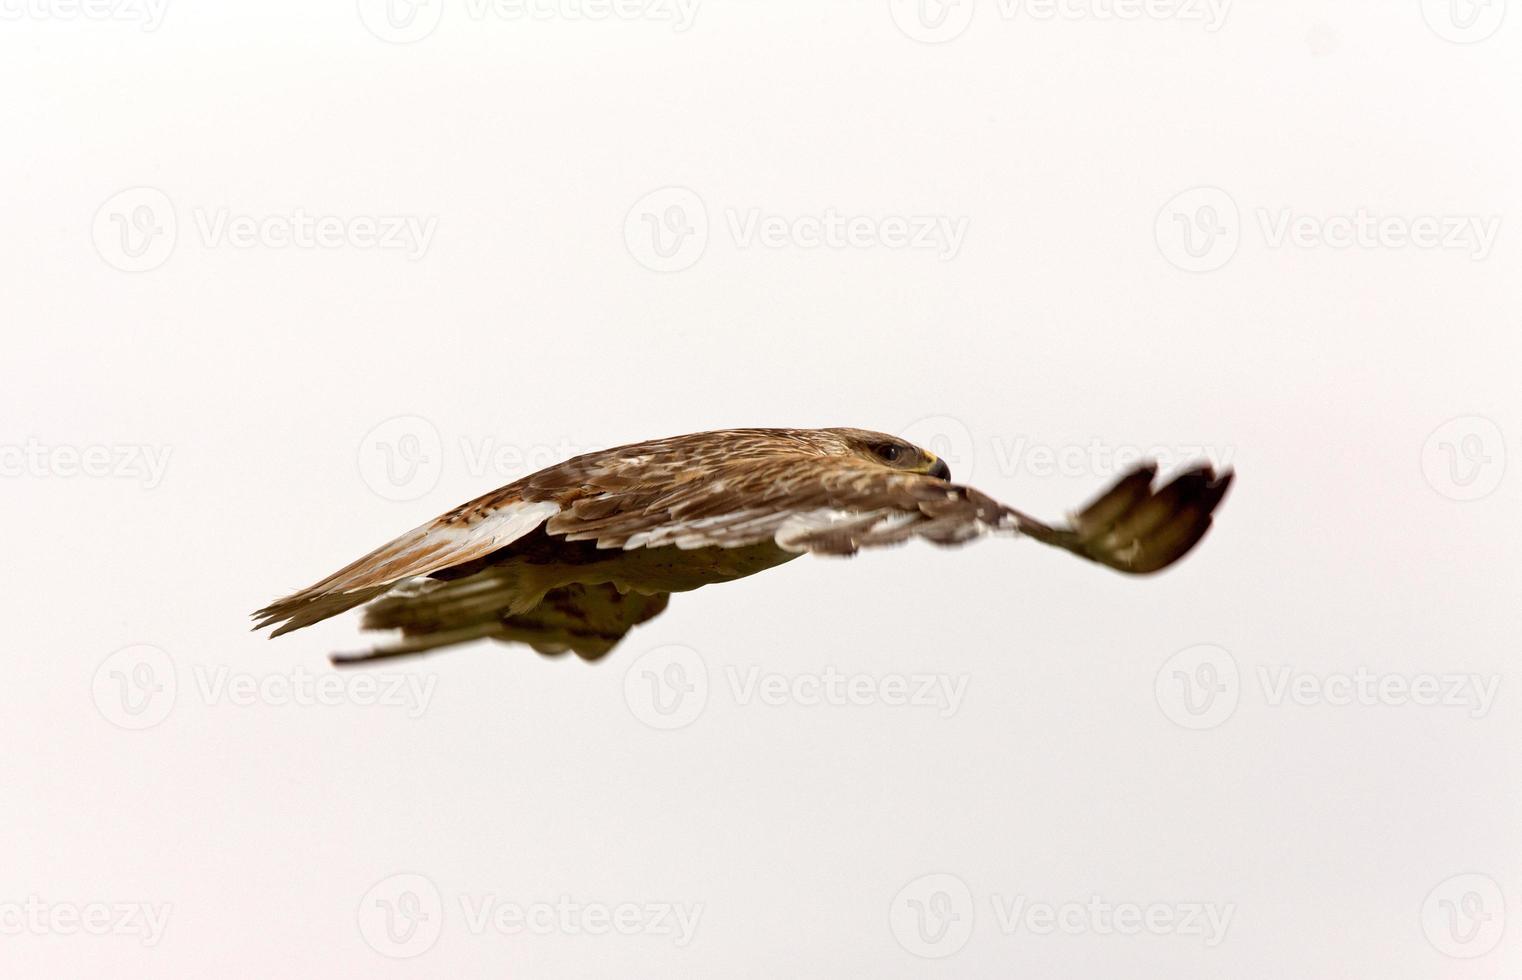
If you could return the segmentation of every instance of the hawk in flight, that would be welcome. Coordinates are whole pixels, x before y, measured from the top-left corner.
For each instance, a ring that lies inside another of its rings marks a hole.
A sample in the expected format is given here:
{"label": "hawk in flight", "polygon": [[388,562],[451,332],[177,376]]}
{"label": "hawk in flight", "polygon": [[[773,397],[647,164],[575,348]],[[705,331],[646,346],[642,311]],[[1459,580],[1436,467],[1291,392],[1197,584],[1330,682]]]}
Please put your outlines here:
{"label": "hawk in flight", "polygon": [[822,429],[730,429],[655,440],[577,456],[481,496],[397,538],[312,585],[257,611],[255,630],[273,625],[275,637],[363,605],[363,629],[400,631],[391,643],[361,654],[333,656],[335,664],[411,654],[484,638],[524,643],[547,655],[570,651],[592,660],[610,651],[632,627],[661,613],[672,593],[746,577],[809,552],[840,556],[917,537],[942,545],[957,545],[986,534],[1024,536],[1129,574],[1154,573],[1181,558],[1204,536],[1233,476],[1201,465],[1154,490],[1155,465],[1136,467],[1062,526],[1044,524],[969,487],[955,484],[944,460],[893,435],[851,428]]}

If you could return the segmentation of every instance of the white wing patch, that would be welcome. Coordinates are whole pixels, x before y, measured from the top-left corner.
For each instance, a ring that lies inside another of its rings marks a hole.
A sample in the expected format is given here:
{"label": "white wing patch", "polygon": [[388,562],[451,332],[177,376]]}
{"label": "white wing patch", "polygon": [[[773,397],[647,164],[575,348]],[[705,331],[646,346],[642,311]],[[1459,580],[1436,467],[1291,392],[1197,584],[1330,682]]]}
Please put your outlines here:
{"label": "white wing patch", "polygon": [[633,534],[621,545],[624,550],[659,547],[671,545],[683,550],[688,550],[718,544],[733,546],[765,539],[770,535],[769,525],[781,520],[783,516],[774,511],[749,509],[735,512],[688,520],[677,519],[659,527]]}
{"label": "white wing patch", "polygon": [[504,506],[473,524],[465,525],[430,523],[406,533],[318,585],[328,592],[349,592],[426,574],[481,557],[503,547],[532,530],[559,511],[558,505],[550,502],[518,502]]}
{"label": "white wing patch", "polygon": [[779,547],[791,551],[808,551],[810,542],[825,539],[858,540],[869,537],[893,537],[894,533],[923,519],[918,512],[882,509],[867,511],[854,511],[835,508],[823,508],[794,513],[781,523],[775,534],[775,540]]}
{"label": "white wing patch", "polygon": [[980,520],[967,520],[961,514],[935,518],[922,512],[897,509],[854,510],[823,508],[791,514],[778,528],[775,537],[778,546],[788,551],[849,555],[862,547],[898,544],[918,535],[942,544],[962,543],[993,530],[999,530]]}

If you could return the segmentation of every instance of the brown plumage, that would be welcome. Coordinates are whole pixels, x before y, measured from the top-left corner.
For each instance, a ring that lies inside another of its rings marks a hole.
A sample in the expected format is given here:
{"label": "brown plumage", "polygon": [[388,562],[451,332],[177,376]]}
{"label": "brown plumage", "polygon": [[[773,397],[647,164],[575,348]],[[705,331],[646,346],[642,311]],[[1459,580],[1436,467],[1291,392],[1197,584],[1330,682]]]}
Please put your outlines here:
{"label": "brown plumage", "polygon": [[603,655],[632,627],[664,610],[669,593],[744,577],[809,552],[839,555],[919,537],[941,545],[960,544],[988,532],[1023,535],[1129,574],[1153,573],[1177,561],[1204,536],[1233,476],[1201,466],[1154,490],[1155,467],[1137,467],[1063,526],[1048,526],[951,479],[945,464],[923,449],[881,432],[841,429],[733,429],[655,440],[575,457],[485,494],[390,542],[307,588],[257,611],[256,629],[274,625],[276,636],[365,604],[364,628],[401,630],[398,642],[335,663],[414,653],[480,638],[526,643],[547,654],[571,650],[588,659]]}

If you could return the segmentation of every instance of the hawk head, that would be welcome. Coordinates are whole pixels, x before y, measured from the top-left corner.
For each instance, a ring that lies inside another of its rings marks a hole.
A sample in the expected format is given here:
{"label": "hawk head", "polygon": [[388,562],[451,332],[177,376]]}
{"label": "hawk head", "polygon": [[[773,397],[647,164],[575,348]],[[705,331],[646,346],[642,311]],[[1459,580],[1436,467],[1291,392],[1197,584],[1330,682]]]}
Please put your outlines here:
{"label": "hawk head", "polygon": [[843,454],[854,455],[896,470],[923,474],[946,481],[952,479],[948,464],[934,454],[900,438],[880,432],[851,428],[833,428],[823,430],[839,438]]}

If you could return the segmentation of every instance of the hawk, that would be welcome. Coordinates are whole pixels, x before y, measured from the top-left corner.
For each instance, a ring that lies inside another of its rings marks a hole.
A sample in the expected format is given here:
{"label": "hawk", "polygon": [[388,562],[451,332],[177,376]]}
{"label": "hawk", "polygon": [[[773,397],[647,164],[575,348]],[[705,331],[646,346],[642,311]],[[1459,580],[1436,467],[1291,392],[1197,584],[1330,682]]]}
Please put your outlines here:
{"label": "hawk", "polygon": [[714,431],[654,440],[577,456],[474,499],[376,549],[327,577],[256,612],[256,630],[272,626],[275,637],[363,605],[362,629],[398,631],[393,641],[364,653],[332,656],[334,664],[419,653],[479,639],[524,643],[545,654],[573,653],[592,660],[609,652],[631,628],[661,613],[672,593],[742,578],[810,553],[847,556],[859,550],[921,538],[939,545],[959,545],[986,534],[1024,536],[1125,573],[1151,574],[1177,561],[1204,537],[1233,476],[1196,466],[1155,490],[1156,466],[1139,465],[1063,525],[1050,526],[956,482],[943,459],[896,436],[853,428],[801,429],[750,428]]}

